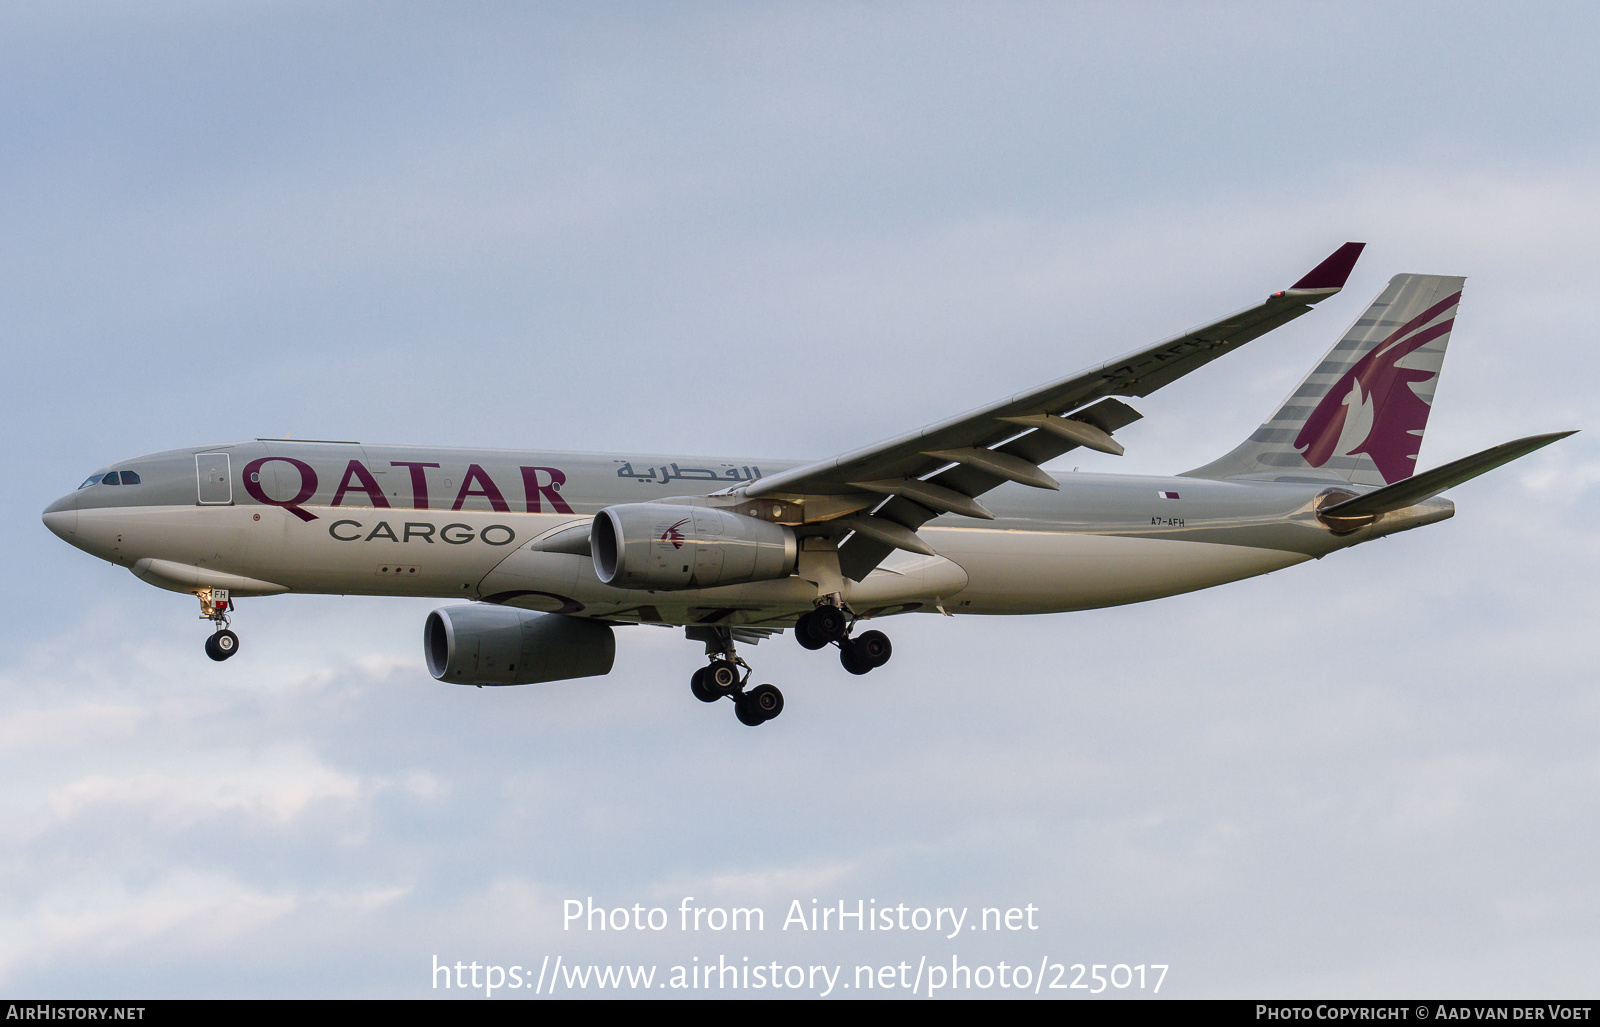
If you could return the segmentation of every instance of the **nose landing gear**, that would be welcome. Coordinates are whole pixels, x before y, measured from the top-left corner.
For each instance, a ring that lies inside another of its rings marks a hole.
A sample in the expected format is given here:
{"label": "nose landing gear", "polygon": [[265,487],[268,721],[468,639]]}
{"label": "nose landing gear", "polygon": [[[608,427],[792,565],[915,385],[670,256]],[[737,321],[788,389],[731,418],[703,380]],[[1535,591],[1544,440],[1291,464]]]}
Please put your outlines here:
{"label": "nose landing gear", "polygon": [[736,654],[731,628],[711,628],[705,642],[708,657],[714,657],[709,665],[698,670],[691,677],[691,690],[697,699],[709,703],[725,698],[732,698],[737,719],[747,726],[757,726],[776,717],[782,712],[784,702],[782,692],[771,684],[760,684],[746,691],[746,686],[753,672],[747,663]]}
{"label": "nose landing gear", "polygon": [[230,622],[228,612],[233,607],[227,589],[202,589],[198,594],[201,606],[200,619],[212,620],[217,629],[205,642],[205,654],[215,661],[222,662],[237,653],[239,646],[238,636],[228,628]]}

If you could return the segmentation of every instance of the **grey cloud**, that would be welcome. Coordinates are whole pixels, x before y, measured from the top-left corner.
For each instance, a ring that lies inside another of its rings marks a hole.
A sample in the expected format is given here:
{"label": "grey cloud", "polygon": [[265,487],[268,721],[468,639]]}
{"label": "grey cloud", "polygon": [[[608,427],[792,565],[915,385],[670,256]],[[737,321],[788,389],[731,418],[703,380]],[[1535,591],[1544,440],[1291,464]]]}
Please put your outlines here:
{"label": "grey cloud", "polygon": [[[1455,520],[1253,581],[1142,606],[1033,620],[900,619],[894,663],[859,681],[783,637],[748,655],[790,698],[784,718],[753,732],[687,696],[698,648],[667,630],[624,629],[609,679],[503,691],[444,688],[422,672],[417,636],[429,602],[305,597],[245,601],[240,659],[210,665],[191,606],[49,539],[37,511],[95,467],[129,453],[259,433],[605,450],[640,445],[804,457],[850,448],[1080,367],[1255,299],[1350,237],[1372,243],[1345,296],[1141,405],[1126,458],[1072,457],[1096,469],[1169,472],[1206,461],[1250,433],[1392,272],[1471,276],[1422,456],[1431,465],[1531,431],[1591,427],[1594,131],[1588,108],[1554,99],[1594,94],[1581,8],[1522,15],[1377,7],[1284,15],[1243,8],[1145,18],[1102,7],[993,14],[713,9],[673,19],[624,7],[564,19],[512,10],[369,24],[358,8],[12,14],[1,107],[21,142],[0,159],[0,294],[11,368],[3,393],[14,464],[1,506],[9,584],[0,631],[0,806],[15,829],[0,839],[0,978],[15,994],[421,995],[430,958],[527,963],[542,954],[669,962],[728,955],[888,961],[913,955],[1171,964],[1170,994],[1576,994],[1597,952],[1591,607],[1600,554],[1590,522],[1600,465],[1588,432],[1455,491]],[[775,918],[792,898],[1043,908],[1037,943],[798,937],[577,936],[560,928],[560,901],[589,895],[606,905],[758,902]]]}

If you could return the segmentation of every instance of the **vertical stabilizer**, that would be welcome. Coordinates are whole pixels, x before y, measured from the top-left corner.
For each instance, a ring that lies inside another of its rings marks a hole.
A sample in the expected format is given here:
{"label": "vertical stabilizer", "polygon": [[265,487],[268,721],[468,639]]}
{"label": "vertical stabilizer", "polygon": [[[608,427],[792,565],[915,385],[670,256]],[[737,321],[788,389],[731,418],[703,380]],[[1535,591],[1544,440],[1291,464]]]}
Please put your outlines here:
{"label": "vertical stabilizer", "polygon": [[1230,454],[1185,474],[1190,477],[1219,478],[1242,475],[1327,475],[1357,484],[1383,486],[1412,476],[1464,282],[1462,277],[1405,274],[1396,276],[1271,418]]}

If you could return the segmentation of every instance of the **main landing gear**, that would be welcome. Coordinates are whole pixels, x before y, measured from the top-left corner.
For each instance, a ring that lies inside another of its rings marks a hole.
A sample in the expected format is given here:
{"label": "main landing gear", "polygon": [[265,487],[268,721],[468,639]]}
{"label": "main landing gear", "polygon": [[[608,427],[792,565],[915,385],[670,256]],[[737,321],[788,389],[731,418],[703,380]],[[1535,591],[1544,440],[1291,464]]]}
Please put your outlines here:
{"label": "main landing gear", "polygon": [[869,630],[856,637],[850,637],[854,621],[842,607],[830,604],[816,606],[814,610],[801,616],[795,626],[795,635],[800,644],[807,649],[816,650],[831,644],[838,644],[841,663],[846,670],[855,675],[862,675],[887,663],[892,654],[892,646],[888,637],[881,631]]}
{"label": "main landing gear", "polygon": [[239,637],[228,628],[229,622],[228,612],[232,607],[229,591],[220,589],[203,589],[198,594],[201,605],[200,619],[212,620],[217,629],[205,642],[205,652],[212,660],[220,662],[228,659],[239,650]]}
{"label": "main landing gear", "polygon": [[[756,726],[778,716],[785,706],[782,692],[770,683],[748,687],[753,672],[747,663],[736,654],[732,628],[691,626],[689,638],[704,641],[709,664],[692,674],[690,685],[693,695],[703,702],[712,703],[724,698],[732,699],[737,717],[744,725]],[[799,618],[795,628],[796,637],[806,649],[816,650],[833,643],[839,647],[841,663],[851,674],[862,675],[887,663],[892,653],[892,644],[883,632],[871,629],[851,638],[855,617],[834,597]]]}
{"label": "main landing gear", "polygon": [[708,703],[725,698],[732,698],[737,719],[747,726],[757,726],[778,716],[783,711],[784,699],[780,690],[771,684],[762,684],[746,689],[753,670],[735,652],[731,630],[727,628],[713,628],[711,637],[706,640],[707,656],[713,658],[708,666],[697,670],[691,678],[691,689],[696,698]]}

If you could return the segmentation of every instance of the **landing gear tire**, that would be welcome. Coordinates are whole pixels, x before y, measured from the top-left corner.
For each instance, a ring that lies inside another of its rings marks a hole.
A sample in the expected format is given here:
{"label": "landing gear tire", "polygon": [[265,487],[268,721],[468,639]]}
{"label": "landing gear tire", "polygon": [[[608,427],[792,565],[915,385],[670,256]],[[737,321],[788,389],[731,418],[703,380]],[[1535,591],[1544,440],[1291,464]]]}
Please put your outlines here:
{"label": "landing gear tire", "polygon": [[717,698],[732,695],[738,688],[741,682],[738,665],[728,660],[719,660],[704,669],[703,688]]}
{"label": "landing gear tire", "polygon": [[224,629],[218,631],[208,638],[205,644],[205,652],[212,660],[220,662],[226,660],[237,653],[239,645],[239,640],[236,634],[230,630]]}
{"label": "landing gear tire", "polygon": [[856,651],[859,658],[872,669],[882,666],[888,662],[892,654],[892,645],[887,635],[878,630],[869,630],[854,638]]}
{"label": "landing gear tire", "polygon": [[739,721],[747,726],[758,726],[765,722],[766,718],[749,695],[743,695],[735,698],[735,706],[736,716]]}
{"label": "landing gear tire", "polygon": [[796,625],[796,636],[804,647],[814,650],[846,638],[850,624],[843,611],[833,606],[819,606],[799,619]]}
{"label": "landing gear tire", "polygon": [[847,639],[840,643],[840,660],[843,667],[850,673],[856,675],[864,675],[874,668],[867,662],[861,653],[858,640],[852,639]]}
{"label": "landing gear tire", "polygon": [[717,701],[724,696],[709,687],[706,682],[710,672],[710,667],[703,667],[694,672],[691,678],[691,690],[695,697],[703,702],[710,703]]}
{"label": "landing gear tire", "polygon": [[759,712],[763,720],[770,720],[775,718],[783,711],[784,699],[780,690],[771,684],[763,684],[757,686],[746,694],[744,700]]}

